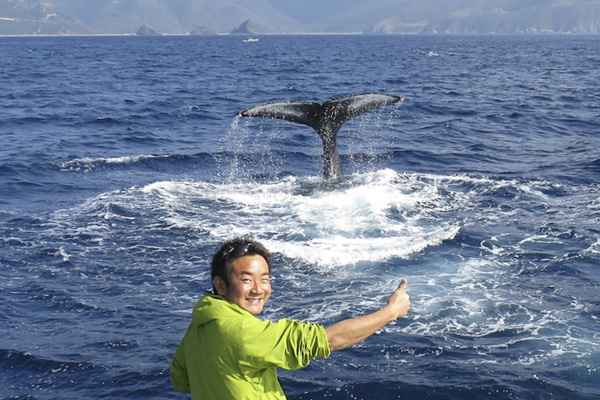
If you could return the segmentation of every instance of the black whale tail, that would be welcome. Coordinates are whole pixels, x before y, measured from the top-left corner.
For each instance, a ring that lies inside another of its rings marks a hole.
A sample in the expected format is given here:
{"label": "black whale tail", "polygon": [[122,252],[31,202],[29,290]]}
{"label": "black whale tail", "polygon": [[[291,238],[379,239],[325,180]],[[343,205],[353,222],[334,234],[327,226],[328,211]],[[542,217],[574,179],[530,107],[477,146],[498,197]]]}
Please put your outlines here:
{"label": "black whale tail", "polygon": [[330,100],[322,104],[311,102],[277,102],[260,105],[240,112],[237,116],[252,117],[264,117],[280,119],[303,124],[310,126],[319,134],[323,141],[324,165],[324,174],[327,179],[338,178],[342,175],[340,158],[337,149],[336,136],[342,125],[347,121],[364,113],[392,103],[403,102],[405,98],[401,96],[382,94],[370,93],[349,96]]}

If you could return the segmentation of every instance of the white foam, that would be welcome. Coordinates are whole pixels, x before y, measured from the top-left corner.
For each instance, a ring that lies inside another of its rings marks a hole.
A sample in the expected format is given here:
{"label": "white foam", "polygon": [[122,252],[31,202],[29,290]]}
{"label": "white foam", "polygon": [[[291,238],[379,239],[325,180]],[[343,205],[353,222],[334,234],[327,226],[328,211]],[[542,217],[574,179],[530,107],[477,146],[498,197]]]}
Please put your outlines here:
{"label": "white foam", "polygon": [[58,257],[61,257],[63,262],[69,262],[71,257],[71,256],[63,246],[62,245],[59,249],[54,255]]}
{"label": "white foam", "polygon": [[589,248],[584,251],[584,253],[596,254],[600,254],[600,237],[598,238],[597,238],[596,242],[592,244]]}
{"label": "white foam", "polygon": [[63,171],[82,171],[89,172],[99,165],[106,164],[131,164],[148,159],[159,158],[159,156],[153,155],[137,155],[135,156],[126,156],[106,158],[80,158],[65,162],[59,164],[59,168]]}
{"label": "white foam", "polygon": [[271,250],[316,266],[330,268],[362,262],[374,262],[394,257],[405,257],[454,237],[459,232],[459,226],[430,216],[431,208],[446,207],[435,187],[427,183],[415,188],[413,179],[402,179],[394,171],[385,171],[357,176],[358,182],[338,190],[306,188],[307,183],[293,178],[274,183],[258,184],[248,183],[226,184],[212,184],[201,182],[157,182],[140,189],[143,193],[156,196],[162,204],[170,224],[180,227],[208,229],[212,235],[219,239],[229,238],[233,235],[251,235],[267,242]]}

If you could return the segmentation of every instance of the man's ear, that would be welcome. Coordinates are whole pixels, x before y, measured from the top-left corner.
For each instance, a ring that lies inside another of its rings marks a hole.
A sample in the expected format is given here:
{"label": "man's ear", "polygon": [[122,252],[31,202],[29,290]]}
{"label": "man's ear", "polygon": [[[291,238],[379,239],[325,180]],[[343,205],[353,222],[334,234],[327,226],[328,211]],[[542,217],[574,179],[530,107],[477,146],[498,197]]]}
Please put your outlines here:
{"label": "man's ear", "polygon": [[227,286],[226,282],[220,277],[219,278],[218,276],[213,278],[213,285],[219,295],[223,296],[226,292]]}

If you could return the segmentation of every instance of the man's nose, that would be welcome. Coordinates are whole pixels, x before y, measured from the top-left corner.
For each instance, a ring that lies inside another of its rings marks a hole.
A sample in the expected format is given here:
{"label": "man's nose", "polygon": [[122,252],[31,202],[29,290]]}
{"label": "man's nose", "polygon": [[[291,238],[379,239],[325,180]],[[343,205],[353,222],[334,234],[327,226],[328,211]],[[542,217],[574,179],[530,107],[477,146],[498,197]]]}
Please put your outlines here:
{"label": "man's nose", "polygon": [[253,292],[258,293],[262,293],[263,289],[259,281],[255,281],[252,286],[251,289]]}

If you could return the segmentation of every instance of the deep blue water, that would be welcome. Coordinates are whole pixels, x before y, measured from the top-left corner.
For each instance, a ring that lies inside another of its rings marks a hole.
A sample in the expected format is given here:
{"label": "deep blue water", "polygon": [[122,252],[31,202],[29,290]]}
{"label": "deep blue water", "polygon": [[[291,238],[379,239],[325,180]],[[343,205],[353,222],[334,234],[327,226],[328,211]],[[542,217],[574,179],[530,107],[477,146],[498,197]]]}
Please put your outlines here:
{"label": "deep blue water", "polygon": [[[408,317],[388,326],[363,343],[298,371],[280,371],[281,382],[291,399],[600,399],[600,362],[600,41],[597,37],[557,36],[476,37],[440,36],[263,36],[258,43],[245,43],[238,37],[71,37],[0,38],[0,398],[5,399],[186,399],[170,388],[167,365],[188,324],[194,303],[209,285],[208,260],[220,242],[235,235],[253,235],[275,252],[274,291],[265,318],[290,317],[327,324],[379,308],[400,279],[407,277],[413,306]],[[236,112],[260,103],[283,100],[320,101],[361,92],[382,92],[407,96],[403,106],[388,106],[348,122],[338,136],[346,179],[333,185],[323,181],[320,139],[310,128],[283,121],[235,118]]]}

